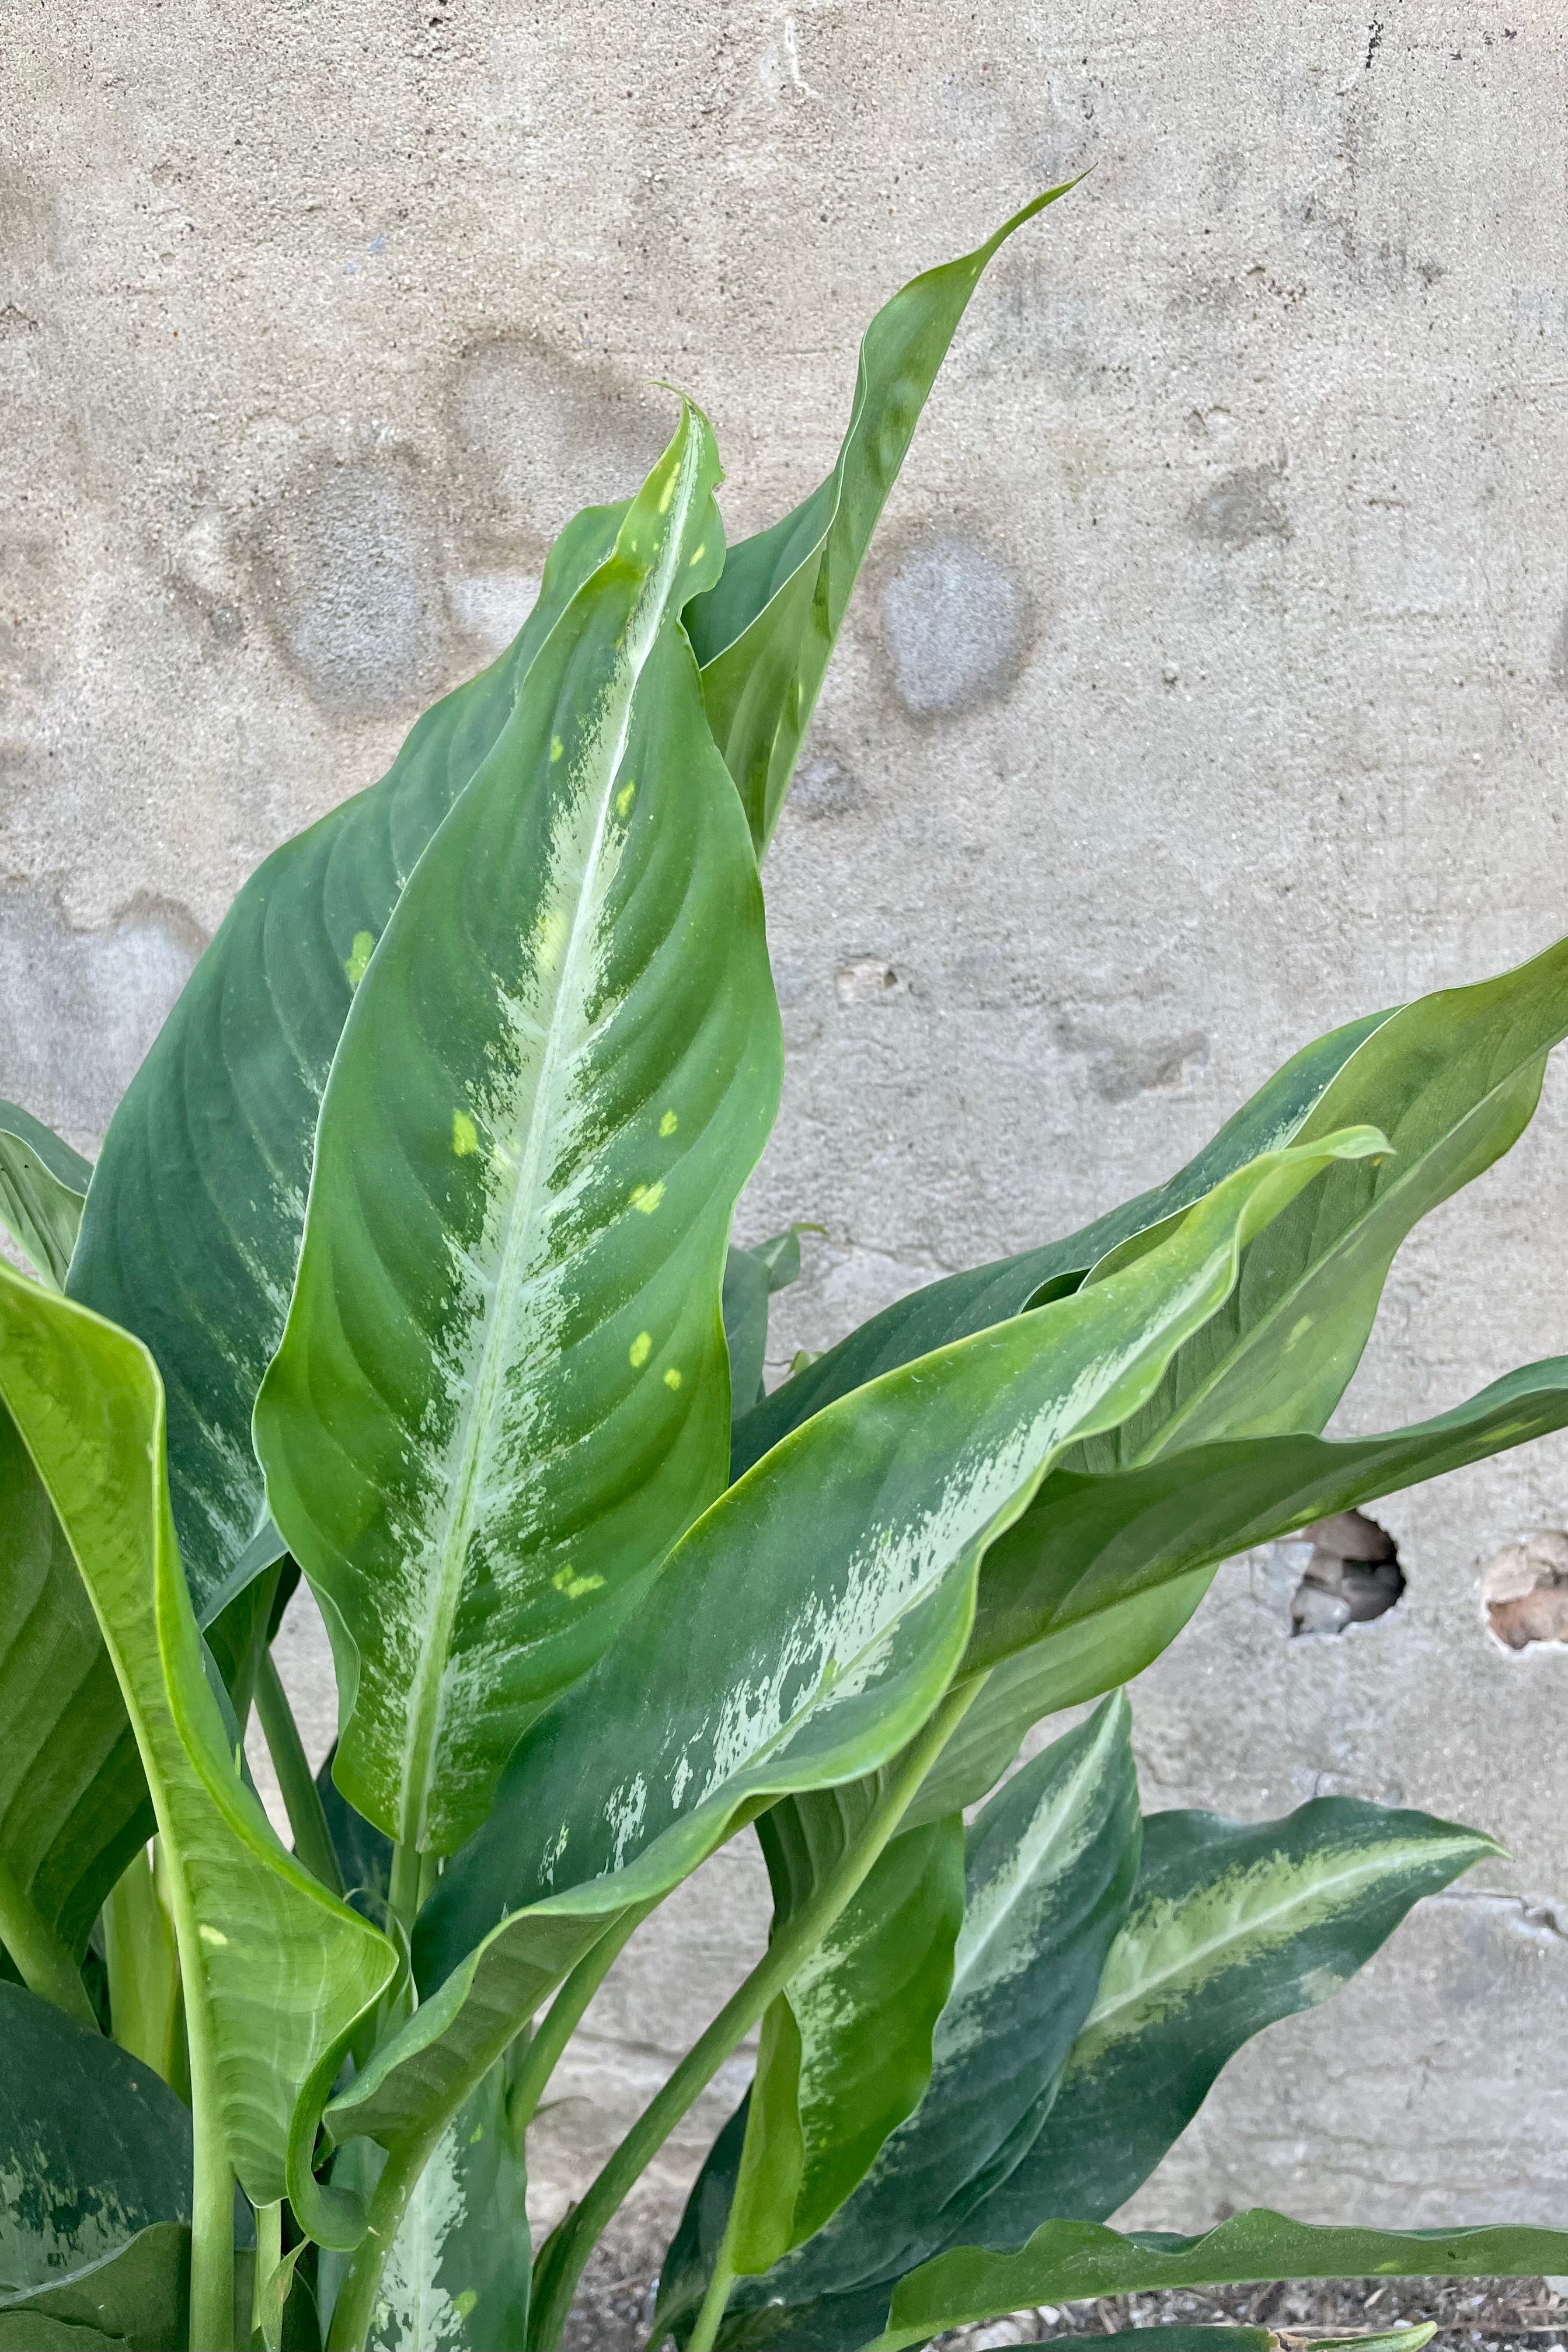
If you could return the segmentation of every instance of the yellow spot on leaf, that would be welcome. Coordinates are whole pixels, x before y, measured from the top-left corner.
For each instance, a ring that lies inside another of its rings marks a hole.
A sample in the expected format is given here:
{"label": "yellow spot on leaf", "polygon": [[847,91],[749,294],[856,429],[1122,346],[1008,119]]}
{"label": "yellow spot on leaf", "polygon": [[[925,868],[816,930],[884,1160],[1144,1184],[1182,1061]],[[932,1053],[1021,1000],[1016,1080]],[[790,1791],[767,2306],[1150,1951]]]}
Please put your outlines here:
{"label": "yellow spot on leaf", "polygon": [[563,740],[558,734],[552,738],[549,756],[552,763],[558,761],[563,756]]}
{"label": "yellow spot on leaf", "polygon": [[694,568],[700,562],[706,552],[706,541],[700,543],[689,561],[689,568]]}
{"label": "yellow spot on leaf", "polygon": [[676,472],[672,467],[659,499],[657,510],[662,515],[668,513],[672,503],[676,486]]}
{"label": "yellow spot on leaf", "polygon": [[1293,1326],[1285,1343],[1287,1350],[1294,1347],[1312,1327],[1312,1318],[1310,1314],[1300,1318]]}
{"label": "yellow spot on leaf", "polygon": [[222,1931],[209,1924],[203,1923],[198,1931],[200,1939],[205,1943],[215,1948],[226,1948],[229,1940]]}
{"label": "yellow spot on leaf", "polygon": [[351,953],[344,964],[345,974],[351,987],[355,990],[363,977],[376,943],[374,936],[367,930],[361,930],[354,935]]}
{"label": "yellow spot on leaf", "polygon": [[672,1109],[666,1109],[659,1121],[658,1131],[660,1138],[668,1139],[676,1132],[679,1124],[678,1114]]}
{"label": "yellow spot on leaf", "polygon": [[664,1196],[665,1185],[663,1180],[658,1180],[651,1185],[639,1184],[634,1187],[630,1195],[631,1204],[645,1214],[651,1215],[658,1209]]}
{"label": "yellow spot on leaf", "polygon": [[475,2289],[469,2288],[461,2291],[452,2301],[453,2311],[459,2320],[466,2320],[477,2306],[478,2296]]}
{"label": "yellow spot on leaf", "polygon": [[552,972],[560,962],[567,934],[567,921],[564,912],[559,908],[552,908],[542,915],[536,929],[536,952],[542,970]]}
{"label": "yellow spot on leaf", "polygon": [[627,782],[616,796],[616,811],[624,821],[628,814],[636,798],[637,786],[635,780]]}
{"label": "yellow spot on leaf", "polygon": [[551,1580],[553,1588],[569,1599],[574,1600],[603,1588],[604,1579],[596,1574],[578,1574],[569,1563],[554,1574]]}
{"label": "yellow spot on leaf", "polygon": [[484,2139],[484,2127],[482,2123],[476,2126],[469,2137],[468,2144],[473,2146],[479,2144]]}
{"label": "yellow spot on leaf", "polygon": [[682,1375],[679,1369],[672,1367],[666,1370],[662,1377],[665,1386],[673,1391],[679,1390],[682,1382]]}
{"label": "yellow spot on leaf", "polygon": [[453,1112],[452,1129],[452,1149],[456,1156],[462,1157],[475,1154],[479,1148],[477,1128],[472,1118],[460,1108]]}
{"label": "yellow spot on leaf", "polygon": [[652,1343],[651,1334],[643,1330],[635,1338],[628,1350],[629,1361],[634,1369],[641,1369],[647,1362],[651,1352]]}

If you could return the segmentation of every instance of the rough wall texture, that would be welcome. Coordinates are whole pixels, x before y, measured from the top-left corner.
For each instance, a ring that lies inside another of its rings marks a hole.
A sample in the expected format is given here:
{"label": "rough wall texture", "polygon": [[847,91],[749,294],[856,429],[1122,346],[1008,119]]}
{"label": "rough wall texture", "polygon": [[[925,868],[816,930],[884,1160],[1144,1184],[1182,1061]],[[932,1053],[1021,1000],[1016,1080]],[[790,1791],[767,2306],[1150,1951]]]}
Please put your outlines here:
{"label": "rough wall texture", "polygon": [[[908,1286],[1069,1227],[1183,1159],[1294,1045],[1356,1012],[1510,963],[1568,927],[1563,751],[1568,737],[1568,79],[1560,0],[1283,3],[715,0],[367,0],[61,9],[12,0],[0,144],[0,1085],[90,1148],[173,992],[239,881],[271,844],[379,772],[420,705],[507,640],[566,513],[632,485],[669,425],[668,375],[700,396],[719,425],[736,535],[793,503],[826,467],[847,408],[859,327],[902,278],[971,244],[1036,186],[1092,163],[1090,182],[1007,249],[973,306],[864,579],[770,866],[773,940],[793,1062],[779,1133],[742,1211],[746,1235],[807,1214],[828,1228],[779,1316],[775,1354],[826,1342]],[[1387,1507],[1410,1585],[1378,1623],[1293,1642],[1279,1560],[1240,1562],[1137,1695],[1146,1800],[1264,1813],[1326,1790],[1413,1801],[1491,1826],[1514,1856],[1425,1911],[1339,2001],[1253,2045],[1137,2210],[1177,2227],[1260,2199],[1323,2219],[1562,2218],[1568,2177],[1568,1885],[1560,1766],[1568,1652],[1502,1653],[1481,1626],[1479,1563],[1519,1530],[1568,1524],[1568,1445],[1560,1441]],[[1568,1083],[1559,1071],[1526,1140],[1404,1253],[1346,1424],[1438,1410],[1518,1361],[1568,1348]],[[536,2194],[558,2204],[758,1948],[766,1907],[752,1863],[724,1857],[622,1964],[553,2115]],[[651,2179],[666,2204],[696,2158],[694,2132]]]}

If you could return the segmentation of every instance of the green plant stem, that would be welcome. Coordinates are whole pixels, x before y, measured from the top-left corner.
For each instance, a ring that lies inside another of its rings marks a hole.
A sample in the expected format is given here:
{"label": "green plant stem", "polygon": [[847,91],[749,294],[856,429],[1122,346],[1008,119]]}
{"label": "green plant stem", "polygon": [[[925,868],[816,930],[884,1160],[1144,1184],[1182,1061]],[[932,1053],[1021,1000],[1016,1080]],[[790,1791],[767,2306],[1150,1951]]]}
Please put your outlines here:
{"label": "green plant stem", "polygon": [[252,2334],[261,2336],[264,2346],[271,2347],[279,2331],[272,2326],[268,2305],[277,2273],[282,2263],[280,2201],[256,2208],[257,2243],[253,2291]]}
{"label": "green plant stem", "polygon": [[417,1847],[399,1842],[395,1843],[389,1885],[389,1908],[410,1938],[418,1912],[422,1858]]}
{"label": "green plant stem", "polygon": [[605,2226],[680,2118],[852,1899],[895,1832],[934,1761],[984,1685],[978,1675],[947,1696],[929,1722],[895,1763],[888,1786],[856,1839],[813,1895],[772,1942],[767,1952],[678,2067],[542,2252],[528,2336],[532,2352],[556,2352],[582,2270]]}
{"label": "green plant stem", "polygon": [[270,1648],[263,1650],[256,1674],[255,1704],[293,1832],[298,1858],[331,1893],[342,1896],[343,1885],[318,1789]]}
{"label": "green plant stem", "polygon": [[78,2022],[98,2032],[98,2021],[78,1968],[72,1962],[69,1953],[48,1927],[12,1870],[0,1859],[0,1937],[28,1990],[55,2005]]}
{"label": "green plant stem", "polygon": [[731,2226],[727,2221],[725,2233],[695,2325],[688,2342],[687,2352],[712,2352],[727,2306],[735,2274],[730,2257]]}
{"label": "green plant stem", "polygon": [[518,2144],[535,2115],[547,2084],[576,2026],[620,1951],[656,1906],[647,1904],[630,1908],[620,1916],[565,1979],[541,2027],[529,2042],[508,2099],[508,2123]]}
{"label": "green plant stem", "polygon": [[193,2127],[193,2220],[190,2297],[190,2352],[232,2352],[234,2326],[234,2185],[220,2115],[210,2015],[197,2003],[187,2021],[190,2045]]}

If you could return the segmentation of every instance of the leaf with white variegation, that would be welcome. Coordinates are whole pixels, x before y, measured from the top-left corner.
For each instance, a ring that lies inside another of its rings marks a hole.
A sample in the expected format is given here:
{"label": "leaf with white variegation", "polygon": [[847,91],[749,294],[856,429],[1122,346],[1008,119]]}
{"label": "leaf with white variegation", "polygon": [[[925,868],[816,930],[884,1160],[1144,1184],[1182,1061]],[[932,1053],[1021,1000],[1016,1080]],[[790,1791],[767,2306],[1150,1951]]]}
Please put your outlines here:
{"label": "leaf with white variegation", "polygon": [[[918,2105],[931,2077],[932,2032],[952,1987],[954,1947],[964,1909],[963,1830],[957,1814],[900,1835],[889,1843],[858,1893],[780,1995],[763,2024],[730,2251],[731,2264],[741,2274],[762,2273],[821,2227],[863,2177],[888,2136]],[[774,1894],[773,1936],[783,1932],[855,1837],[880,1792],[881,1775],[782,1801],[757,1823]]]}
{"label": "leaf with white variegation", "polygon": [[[403,2347],[443,2347],[443,2352],[523,2352],[531,2266],[523,2161],[508,2126],[502,2066],[490,2069],[443,2132],[414,2190],[382,2273],[377,2308],[366,2341],[366,2352],[400,2352]],[[319,2260],[320,2298],[324,2332],[345,2267],[345,2257],[323,2249]],[[359,2193],[367,2195],[380,2169],[379,2152],[361,2139],[350,2144],[341,2157],[360,2166]]]}
{"label": "leaf with white variegation", "polygon": [[[1128,1705],[1120,1696],[1032,1760],[992,1800],[967,1833],[965,1909],[950,1995],[936,2028],[930,2084],[915,2112],[889,2137],[861,2184],[821,2231],[763,2279],[738,2285],[721,2341],[727,2345],[837,2347],[881,2325],[889,2281],[944,2242],[1034,2116],[1092,2004],[1105,1959],[1126,1912],[1138,1864],[1141,1834]],[[737,2148],[726,2133],[710,2155],[661,2273],[660,2308],[673,2323],[700,2301],[723,2227]]]}
{"label": "leaf with white variegation", "polygon": [[420,860],[357,992],[324,1097],[300,1271],[285,1336],[257,1401],[256,1433],[276,1522],[354,1659],[339,1666],[343,1716],[334,1776],[357,1810],[407,1846],[449,1853],[482,1822],[502,1765],[531,1718],[595,1662],[678,1537],[724,1484],[731,1409],[719,1300],[731,1213],[776,1109],[782,1055],[754,858],[730,780],[709,738],[679,604],[721,562],[713,437],[700,413],[687,409],[676,438],[626,515],[613,552],[562,613],[492,752]]}
{"label": "leaf with white variegation", "polygon": [[[184,2105],[155,2074],[91,2028],[76,2023],[18,1987],[0,1981],[0,2316],[27,2314],[37,2334],[10,2340],[47,2343],[48,2323],[110,2326],[115,2341],[167,2345],[162,2327],[182,2319],[190,2213],[191,2118]],[[155,2229],[161,2234],[137,2247],[135,2242]]]}
{"label": "leaf with white variegation", "polygon": [[1267,1157],[1230,1177],[1123,1277],[907,1366],[817,1416],[712,1506],[673,1553],[633,1627],[518,1745],[485,1825],[444,1871],[413,1938],[422,2007],[331,2107],[333,2129],[396,2142],[437,2131],[527,2015],[626,1909],[669,1891],[769,1798],[850,1780],[889,1762],[930,1717],[960,1662],[972,1619],[975,1568],[986,1547],[1026,1504],[1056,1454],[1089,1427],[1123,1416],[1158,1379],[1169,1354],[1226,1295],[1245,1242],[1307,1181],[1325,1154],[1380,1150],[1382,1139],[1363,1131]]}
{"label": "leaf with white variegation", "polygon": [[229,2161],[255,2203],[271,2203],[283,2194],[286,2138],[298,2092],[317,2063],[326,2063],[393,1975],[393,1948],[368,1923],[334,1900],[281,1846],[243,1778],[207,1675],[172,1525],[164,1472],[163,1393],[151,1355],[137,1339],[0,1265],[0,1390],[64,1528],[103,1633],[151,1788],[163,1860],[170,1874],[198,2120],[216,2111]]}
{"label": "leaf with white variegation", "polygon": [[1013,2169],[963,2221],[964,2243],[1016,2247],[1047,2219],[1104,2221],[1134,2193],[1195,2114],[1220,2071],[1243,2043],[1267,2026],[1330,1998],[1382,1946],[1415,1902],[1500,1851],[1489,1837],[1416,1811],[1391,1810],[1353,1800],[1325,1797],[1279,1820],[1247,1825],[1194,1811],[1169,1811],[1145,1820],[1142,1865],[1127,1917],[1107,1959],[1093,2006],[1069,2053],[1037,2136]]}
{"label": "leaf with white variegation", "polygon": [[535,654],[570,596],[611,550],[624,509],[593,508],[568,523],[546,565],[538,604],[512,646],[479,677],[444,698],[416,722],[387,775],[274,851],[241,889],[111,1118],[67,1286],[71,1295],[139,1335],[152,1348],[167,1389],[171,1489],[176,1528],[200,1622],[264,1518],[263,1481],[249,1438],[257,1388],[282,1334],[295,1274],[321,1094],[354,991],[420,852],[502,732]]}

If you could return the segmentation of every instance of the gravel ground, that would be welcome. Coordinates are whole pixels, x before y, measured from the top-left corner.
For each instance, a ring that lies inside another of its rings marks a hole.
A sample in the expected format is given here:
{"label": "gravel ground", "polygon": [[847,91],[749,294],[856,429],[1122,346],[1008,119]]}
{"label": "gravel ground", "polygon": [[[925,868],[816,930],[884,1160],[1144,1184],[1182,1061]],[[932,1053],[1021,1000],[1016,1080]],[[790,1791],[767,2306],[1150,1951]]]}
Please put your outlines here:
{"label": "gravel ground", "polygon": [[[1107,2334],[1155,2324],[1236,2322],[1270,2326],[1285,2339],[1284,2352],[1294,2336],[1368,2334],[1427,2320],[1438,2323],[1431,2352],[1452,2352],[1484,2345],[1489,2352],[1551,2352],[1568,2346],[1568,2299],[1541,2280],[1479,2279],[1356,2281],[1231,2289],[1210,2296],[1184,2294],[1137,2295],[1021,2313],[938,2338],[943,2352],[990,2352],[995,2347],[1050,2342],[1058,2336]],[[566,2352],[643,2352],[651,2318],[659,2243],[626,2236],[591,2266],[565,2336]]]}

